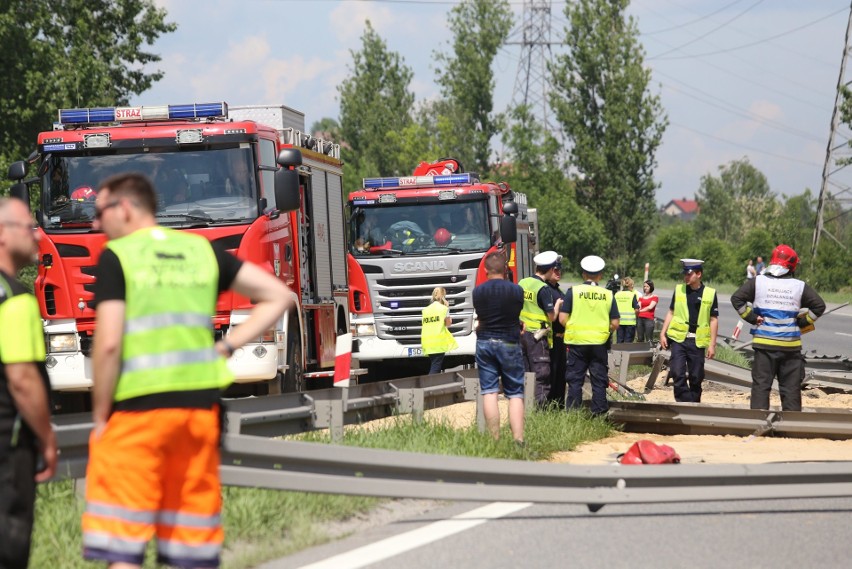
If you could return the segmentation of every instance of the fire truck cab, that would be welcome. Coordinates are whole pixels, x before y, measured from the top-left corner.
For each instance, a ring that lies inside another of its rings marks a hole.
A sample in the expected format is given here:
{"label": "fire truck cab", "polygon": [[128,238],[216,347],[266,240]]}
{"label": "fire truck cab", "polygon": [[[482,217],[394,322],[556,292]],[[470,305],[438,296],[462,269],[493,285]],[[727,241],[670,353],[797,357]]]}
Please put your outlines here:
{"label": "fire truck cab", "polygon": [[[298,300],[299,310],[285,316],[257,340],[236,351],[228,362],[238,384],[250,384],[265,393],[304,389],[303,379],[325,375],[333,368],[336,335],[348,330],[348,297],[339,145],[306,135],[303,114],[285,106],[228,107],[225,103],[60,110],[54,130],[39,133],[37,149],[27,162],[37,164],[37,176],[25,181],[27,163],[18,161],[10,169],[10,177],[17,180],[12,193],[28,201],[32,187],[41,238],[35,292],[41,308],[47,345],[47,366],[54,391],[88,390],[91,386],[91,351],[95,328],[93,297],[97,261],[106,237],[92,227],[95,213],[94,200],[100,181],[119,172],[137,171],[150,177],[158,194],[157,222],[166,227],[196,233],[279,276]],[[227,291],[220,295],[211,327],[217,339],[246,319],[253,301]]]}

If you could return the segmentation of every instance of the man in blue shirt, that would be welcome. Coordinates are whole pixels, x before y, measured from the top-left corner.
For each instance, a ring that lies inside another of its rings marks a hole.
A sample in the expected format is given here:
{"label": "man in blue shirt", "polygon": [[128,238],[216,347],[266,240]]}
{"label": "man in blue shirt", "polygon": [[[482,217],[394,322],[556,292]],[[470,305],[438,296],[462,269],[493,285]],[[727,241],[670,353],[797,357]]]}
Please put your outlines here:
{"label": "man in blue shirt", "polygon": [[518,285],[506,280],[507,269],[506,256],[501,252],[493,252],[486,255],[484,263],[488,279],[473,290],[473,303],[477,316],[476,364],[479,371],[480,389],[483,399],[483,411],[488,428],[494,438],[499,438],[499,413],[497,400],[501,378],[503,391],[509,402],[509,422],[513,437],[519,444],[524,442],[524,366],[520,340],[520,312],[524,303],[523,290]]}

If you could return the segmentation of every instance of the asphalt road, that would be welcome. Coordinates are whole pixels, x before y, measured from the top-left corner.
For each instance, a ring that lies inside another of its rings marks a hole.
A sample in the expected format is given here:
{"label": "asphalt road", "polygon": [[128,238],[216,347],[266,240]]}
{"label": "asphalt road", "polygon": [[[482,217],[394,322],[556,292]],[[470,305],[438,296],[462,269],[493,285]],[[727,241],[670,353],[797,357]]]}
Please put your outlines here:
{"label": "asphalt road", "polygon": [[262,566],[266,569],[290,569],[300,567],[315,569],[368,567],[372,569],[432,569],[436,567],[506,569],[523,569],[531,567],[682,568],[750,567],[759,568],[848,567],[852,552],[848,521],[852,508],[852,498],[836,499],[794,499],[779,501],[755,501],[606,506],[597,513],[590,513],[585,505],[507,505],[504,517],[490,517],[487,512],[501,509],[501,504],[455,504],[409,519],[358,533],[346,539],[309,550]]}

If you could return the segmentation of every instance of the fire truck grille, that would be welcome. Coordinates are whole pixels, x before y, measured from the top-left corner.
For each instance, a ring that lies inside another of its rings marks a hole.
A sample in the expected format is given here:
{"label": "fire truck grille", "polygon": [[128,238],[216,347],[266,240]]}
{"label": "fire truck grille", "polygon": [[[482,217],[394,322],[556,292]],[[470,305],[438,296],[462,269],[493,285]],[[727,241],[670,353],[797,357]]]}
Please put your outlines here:
{"label": "fire truck grille", "polygon": [[472,332],[472,290],[475,280],[474,274],[457,274],[457,275],[413,277],[381,278],[375,280],[373,286],[373,304],[375,311],[377,336],[382,339],[397,340],[401,345],[412,346],[419,345],[422,325],[421,311],[431,303],[431,296],[434,288],[440,286],[445,288],[450,309],[449,316],[454,320],[448,330],[457,335],[466,335]]}

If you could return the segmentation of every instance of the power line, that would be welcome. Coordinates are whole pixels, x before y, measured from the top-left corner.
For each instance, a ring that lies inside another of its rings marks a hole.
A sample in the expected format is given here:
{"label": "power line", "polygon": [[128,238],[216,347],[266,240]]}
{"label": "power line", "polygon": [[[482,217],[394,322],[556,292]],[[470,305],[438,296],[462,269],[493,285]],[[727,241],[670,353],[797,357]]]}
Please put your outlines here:
{"label": "power line", "polygon": [[725,27],[741,17],[763,2],[765,0],[758,0],[742,11],[723,23],[701,35],[694,38],[681,46],[675,47],[654,57],[648,59],[653,59],[662,58],[662,56],[675,51],[680,51],[681,49],[698,41]]}
{"label": "power line", "polygon": [[726,10],[732,6],[742,1],[743,0],[734,0],[728,4],[710,13],[690,21],[670,27],[643,33],[642,35],[649,36],[685,28],[709,18],[717,14]]}
{"label": "power line", "polygon": [[847,10],[847,8],[843,8],[818,19],[797,27],[775,35],[753,42],[733,47],[710,52],[680,56],[671,56],[663,57],[664,54],[671,53],[671,50],[662,54],[647,59],[664,60],[689,59],[697,58],[726,53],[760,45],[796,32],[800,31],[830,18]]}

